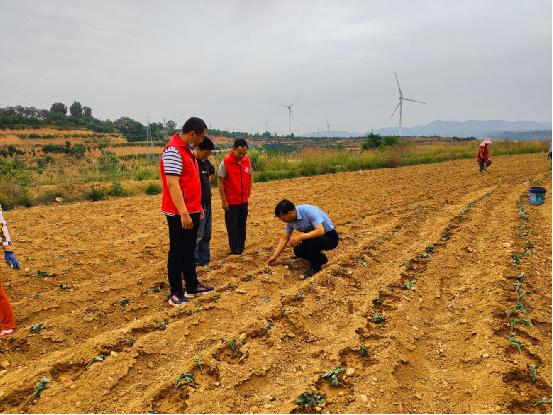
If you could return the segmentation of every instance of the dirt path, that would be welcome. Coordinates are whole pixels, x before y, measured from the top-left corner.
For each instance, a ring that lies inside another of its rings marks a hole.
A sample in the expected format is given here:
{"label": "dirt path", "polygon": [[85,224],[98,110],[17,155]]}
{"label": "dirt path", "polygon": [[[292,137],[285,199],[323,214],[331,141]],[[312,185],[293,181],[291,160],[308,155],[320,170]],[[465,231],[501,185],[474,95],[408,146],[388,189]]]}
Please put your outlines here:
{"label": "dirt path", "polygon": [[[6,213],[24,270],[2,274],[20,326],[16,335],[0,341],[0,410],[7,412],[293,412],[296,398],[307,390],[327,395],[321,412],[550,412],[551,405],[534,405],[534,401],[551,395],[551,167],[541,155],[498,157],[491,174],[480,177],[472,160],[430,165],[330,175],[257,184],[251,205],[246,253],[242,258],[226,259],[227,243],[218,199],[214,199],[215,215],[211,270],[200,274],[201,280],[216,286],[218,292],[176,310],[166,306],[166,225],[158,210],[159,197],[139,197],[102,202],[31,208]],[[326,268],[312,279],[300,279],[304,265],[286,253],[277,267],[265,266],[282,226],[272,214],[274,204],[285,196],[297,203],[314,203],[328,212],[342,237],[339,248],[331,253]],[[549,190],[544,206],[531,206],[522,198],[531,184],[540,183]],[[516,302],[515,281],[523,271],[527,313],[506,315]],[[320,375],[341,365],[350,371],[339,376],[341,387],[331,387]],[[528,327],[516,323],[516,337],[524,344],[520,352],[509,342],[511,320],[528,320]],[[39,378],[45,376],[52,381],[38,400],[29,399]],[[182,372],[194,373],[195,383],[175,389],[175,379]],[[29,326],[40,323],[44,326],[39,333],[29,333]],[[532,382],[528,365],[537,365],[537,378]],[[520,264],[513,264],[513,252],[522,254]],[[373,321],[376,313],[385,318],[379,325]],[[521,206],[528,217],[523,222],[520,215]],[[522,255],[530,240],[534,247]],[[411,280],[412,290],[401,287]],[[99,354],[106,358],[90,364]]]}

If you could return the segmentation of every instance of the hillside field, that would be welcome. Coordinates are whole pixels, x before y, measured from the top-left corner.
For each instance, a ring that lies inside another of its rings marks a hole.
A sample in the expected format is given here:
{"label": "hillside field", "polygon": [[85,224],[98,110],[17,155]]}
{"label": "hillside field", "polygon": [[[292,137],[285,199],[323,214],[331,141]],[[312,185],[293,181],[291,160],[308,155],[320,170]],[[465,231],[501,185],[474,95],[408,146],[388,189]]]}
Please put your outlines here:
{"label": "hillside field", "polygon": [[[22,268],[19,272],[0,267],[2,281],[12,302],[18,326],[16,334],[0,340],[0,412],[60,413],[231,412],[293,413],[297,412],[348,413],[551,413],[551,163],[541,154],[496,156],[488,174],[480,175],[474,159],[395,168],[338,173],[255,184],[251,201],[246,250],[242,257],[229,257],[223,215],[216,189],[213,198],[214,218],[211,267],[198,269],[200,281],[216,286],[216,291],[174,310],[167,303],[166,257],[168,248],[167,225],[159,210],[160,196],[134,196],[101,201],[18,208],[5,213]],[[275,204],[282,199],[317,205],[328,213],[342,238],[337,249],[328,253],[329,263],[313,278],[301,279],[305,265],[286,250],[276,267],[266,265],[284,225],[273,214]],[[528,187],[537,184],[548,189],[544,205],[529,205]],[[324,401],[301,407],[295,401],[304,392],[324,394]],[[339,386],[331,386],[323,374],[338,367],[346,369],[336,376]],[[39,397],[32,398],[37,382],[44,377],[51,381]],[[180,374],[192,373],[194,382],[175,383]]]}

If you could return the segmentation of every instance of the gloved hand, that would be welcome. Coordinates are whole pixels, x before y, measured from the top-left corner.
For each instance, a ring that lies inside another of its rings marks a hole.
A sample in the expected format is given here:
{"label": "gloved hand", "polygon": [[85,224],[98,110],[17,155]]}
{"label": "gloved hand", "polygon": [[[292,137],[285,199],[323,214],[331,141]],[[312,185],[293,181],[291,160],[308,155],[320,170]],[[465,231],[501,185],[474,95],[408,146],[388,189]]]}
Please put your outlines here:
{"label": "gloved hand", "polygon": [[15,269],[19,269],[20,265],[13,251],[4,251],[5,260],[8,266],[13,268]]}

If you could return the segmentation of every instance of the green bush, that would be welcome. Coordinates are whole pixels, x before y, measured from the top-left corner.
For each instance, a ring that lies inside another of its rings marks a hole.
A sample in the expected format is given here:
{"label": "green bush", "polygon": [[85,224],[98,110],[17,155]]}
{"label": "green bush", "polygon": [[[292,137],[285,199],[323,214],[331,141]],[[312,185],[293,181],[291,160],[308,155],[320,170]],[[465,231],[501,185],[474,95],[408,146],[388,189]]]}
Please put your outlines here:
{"label": "green bush", "polygon": [[105,190],[98,188],[94,188],[89,191],[85,193],[85,197],[87,200],[94,201],[98,201],[103,200],[105,199],[107,195]]}
{"label": "green bush", "polygon": [[118,197],[126,196],[130,193],[125,189],[123,188],[120,182],[116,181],[112,183],[112,187],[110,189],[107,193],[111,196]]}
{"label": "green bush", "polygon": [[156,183],[151,183],[146,186],[145,190],[144,190],[146,194],[151,195],[156,195],[161,193],[162,192],[162,188],[160,184]]}

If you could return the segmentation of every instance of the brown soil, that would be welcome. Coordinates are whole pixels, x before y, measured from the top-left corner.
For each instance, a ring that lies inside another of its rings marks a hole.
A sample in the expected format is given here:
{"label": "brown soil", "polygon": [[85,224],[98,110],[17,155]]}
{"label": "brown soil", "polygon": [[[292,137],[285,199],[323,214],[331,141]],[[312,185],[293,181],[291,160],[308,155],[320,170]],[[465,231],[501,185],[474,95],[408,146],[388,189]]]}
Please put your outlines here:
{"label": "brown soil", "polygon": [[[242,258],[224,256],[228,250],[222,212],[216,195],[211,271],[200,271],[200,281],[214,285],[218,291],[175,310],[166,304],[166,224],[159,210],[159,196],[135,197],[99,202],[19,209],[6,213],[23,269],[17,273],[0,268],[19,323],[17,334],[0,340],[0,410],[4,412],[212,412],[311,412],[438,413],[551,412],[551,405],[534,405],[535,400],[551,397],[551,165],[540,155],[497,157],[489,174],[479,175],[475,161],[458,161],[431,165],[348,173],[256,184],[251,202],[246,253]],[[285,196],[297,203],[314,203],[328,212],[343,239],[322,272],[307,280],[299,277],[305,266],[286,251],[277,267],[265,266],[283,226],[273,215],[273,205]],[[326,404],[317,408],[297,408],[294,400],[306,390],[326,394]],[[526,314],[505,314],[516,303],[515,276],[524,271]],[[529,186],[538,182],[548,189],[545,205],[530,206],[524,197]],[[510,319],[529,319],[530,326],[516,325],[516,337],[524,344],[520,352],[507,341]],[[320,375],[341,365],[351,371],[338,376],[341,386],[331,387]],[[38,400],[30,398],[37,381],[43,376],[52,380]],[[196,382],[175,388],[175,379],[183,372],[193,372]],[[535,245],[515,266],[511,254],[521,253],[529,240]],[[537,364],[538,378],[532,383],[527,364]],[[31,324],[43,323],[40,333],[29,333]],[[405,281],[417,280],[412,290],[401,289]],[[371,318],[379,312],[385,320],[377,326]],[[103,361],[86,366],[99,354],[107,356]],[[529,219],[523,221],[518,213],[523,206]],[[238,344],[233,353],[228,345],[233,338]],[[359,354],[361,344],[368,350],[366,357]],[[430,244],[435,250],[429,255],[423,255]],[[49,277],[38,277],[38,271],[48,272]],[[151,289],[163,285],[161,293]]]}

